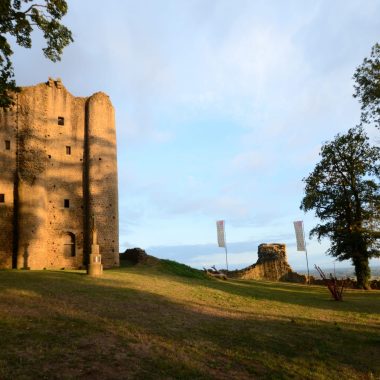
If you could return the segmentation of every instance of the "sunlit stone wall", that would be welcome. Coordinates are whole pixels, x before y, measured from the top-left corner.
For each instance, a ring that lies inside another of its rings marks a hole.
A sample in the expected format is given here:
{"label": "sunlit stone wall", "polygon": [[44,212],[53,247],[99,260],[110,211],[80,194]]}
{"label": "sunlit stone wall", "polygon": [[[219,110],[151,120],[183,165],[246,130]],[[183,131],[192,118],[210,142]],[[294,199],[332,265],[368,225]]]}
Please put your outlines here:
{"label": "sunlit stone wall", "polygon": [[100,249],[105,267],[118,266],[118,216],[116,139],[113,108],[107,95],[98,93],[88,98],[73,97],[65,88],[59,80],[49,79],[48,82],[25,88],[16,96],[15,106],[6,111],[0,111],[0,138],[11,142],[11,150],[1,149],[0,166],[2,173],[0,180],[0,201],[5,194],[5,202],[0,202],[0,258],[0,267],[9,268],[16,265],[20,268],[40,269],[45,268],[80,268],[85,266],[89,252],[91,222],[93,214],[97,223]]}
{"label": "sunlit stone wall", "polygon": [[16,115],[11,109],[4,112],[0,112],[0,268],[8,268],[12,267],[13,235],[14,213],[14,187],[16,168],[16,146],[15,142],[16,130]]}
{"label": "sunlit stone wall", "polygon": [[272,243],[270,244],[261,244],[258,248],[258,259],[256,263],[244,269],[230,272],[231,277],[237,277],[245,279],[263,279],[275,281],[286,279],[292,272],[291,268],[287,261],[286,250],[286,244]]}

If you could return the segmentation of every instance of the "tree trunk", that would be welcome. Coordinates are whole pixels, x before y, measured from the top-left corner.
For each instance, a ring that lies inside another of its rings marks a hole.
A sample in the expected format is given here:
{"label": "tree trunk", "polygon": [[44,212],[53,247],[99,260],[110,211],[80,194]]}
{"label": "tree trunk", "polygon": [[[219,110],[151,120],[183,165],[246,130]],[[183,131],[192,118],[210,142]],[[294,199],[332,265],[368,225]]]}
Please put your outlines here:
{"label": "tree trunk", "polygon": [[357,279],[357,287],[360,289],[370,290],[371,288],[369,283],[370,277],[370,271],[369,262],[368,258],[358,257],[360,258],[353,258],[353,264],[355,268],[355,272]]}

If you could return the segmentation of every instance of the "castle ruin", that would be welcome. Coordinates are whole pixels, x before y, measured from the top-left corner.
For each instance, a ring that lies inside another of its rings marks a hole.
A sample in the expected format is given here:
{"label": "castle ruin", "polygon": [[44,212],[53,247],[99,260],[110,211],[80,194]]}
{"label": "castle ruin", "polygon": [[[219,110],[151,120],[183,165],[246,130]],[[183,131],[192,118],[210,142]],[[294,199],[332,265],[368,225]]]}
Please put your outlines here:
{"label": "castle ruin", "polygon": [[240,270],[230,271],[228,275],[235,278],[261,280],[298,282],[305,283],[306,281],[306,277],[293,272],[287,260],[286,245],[278,243],[272,243],[268,244],[260,244],[258,247],[258,259],[256,263]]}
{"label": "castle ruin", "polygon": [[119,265],[117,164],[114,110],[108,96],[100,92],[88,97],[75,97],[66,90],[61,81],[49,78],[48,82],[25,88],[15,95],[14,105],[8,109],[0,110],[0,268],[42,269],[47,268],[82,268],[87,265],[91,247],[91,220],[96,215],[98,242],[103,266],[107,268]]}

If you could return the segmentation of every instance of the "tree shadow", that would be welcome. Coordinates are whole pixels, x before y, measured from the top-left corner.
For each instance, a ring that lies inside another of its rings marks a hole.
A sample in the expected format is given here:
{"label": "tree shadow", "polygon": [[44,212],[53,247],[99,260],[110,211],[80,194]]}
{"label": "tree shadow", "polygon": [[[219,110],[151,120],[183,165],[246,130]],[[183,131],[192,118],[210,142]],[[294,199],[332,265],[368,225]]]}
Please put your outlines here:
{"label": "tree shadow", "polygon": [[[371,313],[375,312],[380,314],[380,305],[379,298],[380,294],[377,290],[371,291],[366,291],[350,289],[345,290],[343,294],[343,302],[338,302],[333,300],[326,286],[300,284],[296,283],[276,282],[261,280],[228,279],[227,281],[206,277],[207,281],[183,277],[161,271],[158,266],[153,274],[158,277],[166,277],[170,275],[180,283],[187,284],[194,281],[194,283],[212,289],[224,292],[227,294],[244,297],[254,300],[265,300],[283,303],[328,310],[350,312]],[[150,274],[152,269],[148,267],[131,265],[126,269],[134,273],[141,273],[145,271]],[[124,269],[115,268],[111,271],[123,271]],[[364,298],[367,302],[362,302]]]}
{"label": "tree shadow", "polygon": [[[255,313],[233,313],[203,306],[194,302],[184,303],[169,297],[131,287],[127,272],[119,285],[111,278],[96,279],[68,272],[26,272],[5,271],[0,286],[0,333],[2,337],[2,347],[0,351],[0,362],[6,363],[0,374],[5,378],[15,377],[80,378],[110,379],[119,378],[242,378],[315,378],[318,370],[334,379],[349,373],[354,377],[363,377],[369,373],[380,375],[379,363],[376,359],[380,352],[379,326],[351,324],[316,320],[302,316],[291,318],[275,315]],[[250,285],[240,284],[220,284],[207,281],[201,285],[230,292],[249,298],[253,296]],[[238,286],[244,289],[243,293],[235,291]],[[358,346],[360,353],[352,354]],[[259,299],[268,299],[265,294]],[[268,292],[272,285],[267,284]]]}

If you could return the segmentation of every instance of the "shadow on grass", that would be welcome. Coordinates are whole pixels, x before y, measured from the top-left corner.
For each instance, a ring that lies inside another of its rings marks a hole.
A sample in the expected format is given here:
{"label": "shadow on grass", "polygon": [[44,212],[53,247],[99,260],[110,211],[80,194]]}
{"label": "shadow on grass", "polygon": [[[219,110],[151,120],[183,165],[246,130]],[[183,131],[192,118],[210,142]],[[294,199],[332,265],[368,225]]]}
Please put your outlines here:
{"label": "shadow on grass", "polygon": [[[227,283],[218,281],[208,286],[231,294],[258,299],[280,302],[302,306],[309,306],[315,308],[339,311],[366,313],[380,313],[380,293],[375,291],[373,292],[352,290],[348,290],[343,293],[344,302],[338,302],[333,300],[327,288],[323,286],[312,286],[297,284],[276,283],[264,281],[256,281],[232,280]],[[356,302],[359,298],[361,302]]]}
{"label": "shadow on grass", "polygon": [[129,272],[138,274],[145,273],[150,276],[163,277],[172,276],[180,283],[187,284],[194,282],[206,287],[224,292],[233,295],[260,300],[266,300],[302,306],[307,306],[327,310],[366,313],[371,313],[375,312],[380,314],[380,292],[376,291],[346,290],[343,294],[344,302],[337,302],[333,300],[327,288],[323,286],[296,284],[292,283],[251,280],[243,280],[231,279],[226,281],[209,278],[200,271],[191,268],[192,271],[198,272],[198,276],[185,276],[176,275],[175,271],[166,268],[164,263],[163,267],[159,265],[146,266],[142,265],[128,265],[127,267],[115,269],[112,271],[123,272]]}
{"label": "shadow on grass", "polygon": [[[314,321],[301,317],[295,319],[279,319],[269,315],[259,318],[254,315],[241,317],[213,313],[209,310],[175,302],[167,297],[146,291],[129,288],[128,272],[124,272],[123,287],[109,286],[116,283],[110,278],[95,279],[66,272],[1,272],[0,287],[0,378],[90,378],[98,379],[131,378],[157,379],[162,378],[198,379],[205,378],[277,378],[315,378],[318,373],[331,378],[366,378],[368,374],[380,375],[378,359],[380,343],[379,329],[372,326],[360,326],[344,323]],[[194,283],[246,297],[257,297],[260,290],[263,298],[278,300],[279,295],[269,298],[268,292],[289,292],[289,288],[268,283],[224,283],[194,280]]]}

